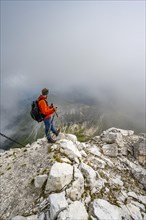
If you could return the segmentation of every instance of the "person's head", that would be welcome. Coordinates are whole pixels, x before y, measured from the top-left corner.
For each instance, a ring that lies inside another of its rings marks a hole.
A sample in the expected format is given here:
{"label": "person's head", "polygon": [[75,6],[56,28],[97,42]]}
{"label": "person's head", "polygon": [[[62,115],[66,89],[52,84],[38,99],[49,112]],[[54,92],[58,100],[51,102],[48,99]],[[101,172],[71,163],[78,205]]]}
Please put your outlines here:
{"label": "person's head", "polygon": [[49,90],[45,88],[43,89],[42,90],[42,95],[47,97],[47,96],[49,92]]}

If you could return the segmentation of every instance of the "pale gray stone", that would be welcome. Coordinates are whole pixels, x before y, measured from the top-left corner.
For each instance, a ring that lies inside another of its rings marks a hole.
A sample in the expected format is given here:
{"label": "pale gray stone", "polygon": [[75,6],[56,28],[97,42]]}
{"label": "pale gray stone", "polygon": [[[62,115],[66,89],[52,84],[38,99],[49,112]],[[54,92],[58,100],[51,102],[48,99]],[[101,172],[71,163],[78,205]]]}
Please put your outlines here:
{"label": "pale gray stone", "polygon": [[138,160],[141,165],[146,166],[146,138],[142,138],[142,136],[134,145],[134,157]]}
{"label": "pale gray stone", "polygon": [[65,163],[72,164],[72,162],[66,157],[61,157],[60,160]]}
{"label": "pale gray stone", "polygon": [[140,195],[139,197],[138,195],[138,201],[144,204],[145,206],[146,204],[146,196],[144,196]]}
{"label": "pale gray stone", "polygon": [[145,212],[146,210],[144,205],[136,201],[133,201],[132,199],[131,203]]}
{"label": "pale gray stone", "polygon": [[34,184],[36,188],[41,188],[47,179],[48,177],[45,173],[44,175],[40,175],[36,176],[34,180]]}
{"label": "pale gray stone", "polygon": [[26,220],[26,218],[22,216],[16,216],[11,219],[13,220]]}
{"label": "pale gray stone", "polygon": [[93,188],[95,184],[96,178],[96,172],[93,170],[94,169],[84,163],[81,163],[79,167],[79,168],[83,174],[84,178],[85,177],[91,188]]}
{"label": "pale gray stone", "polygon": [[69,140],[70,140],[74,143],[78,142],[77,141],[77,137],[75,135],[71,134],[66,134],[66,138]]}
{"label": "pale gray stone", "polygon": [[103,150],[103,154],[107,156],[113,157],[117,157],[118,153],[118,148],[116,144],[105,144],[107,145],[103,145],[102,150]]}
{"label": "pale gray stone", "polygon": [[84,178],[82,174],[78,168],[74,167],[74,181],[72,182],[72,186],[66,190],[67,195],[70,199],[74,201],[77,200],[81,199],[81,197],[84,191]]}
{"label": "pale gray stone", "polygon": [[70,205],[69,205],[67,210],[65,210],[59,214],[57,220],[88,220],[88,214],[86,210],[84,205],[79,201],[76,201],[74,202]]}
{"label": "pale gray stone", "polygon": [[78,158],[82,158],[81,154],[76,146],[73,142],[69,140],[63,139],[64,140],[60,140],[59,145],[60,143],[61,152],[65,153],[69,158],[70,159]]}
{"label": "pale gray stone", "polygon": [[123,186],[123,182],[119,179],[121,178],[113,178],[109,180],[110,186],[112,187],[113,186],[118,187],[122,187]]}
{"label": "pale gray stone", "polygon": [[134,205],[130,203],[126,205],[128,211],[130,216],[134,219],[142,220],[142,217],[139,207],[137,207]]}
{"label": "pale gray stone", "polygon": [[126,164],[130,167],[129,168],[131,171],[134,177],[142,184],[145,189],[146,189],[146,170],[142,167],[141,166],[130,161],[126,158],[120,158],[118,159],[122,161],[121,162]]}
{"label": "pale gray stone", "polygon": [[135,192],[128,192],[128,196],[129,196],[133,198],[138,199],[138,197]]}
{"label": "pale gray stone", "polygon": [[65,192],[60,192],[62,193],[57,193],[49,195],[50,207],[50,219],[52,220],[56,219],[56,218],[61,211],[65,209],[68,205],[67,201],[65,197]]}
{"label": "pale gray stone", "polygon": [[26,217],[26,220],[38,220],[38,219],[37,215],[34,215]]}
{"label": "pale gray stone", "polygon": [[83,150],[80,151],[80,152],[82,156],[83,157],[87,157],[87,155],[85,151]]}
{"label": "pale gray stone", "polygon": [[86,144],[84,143],[77,142],[77,147],[81,152],[81,150],[85,150],[86,148]]}
{"label": "pale gray stone", "polygon": [[116,133],[120,132],[123,136],[130,136],[134,134],[134,131],[130,130],[126,130],[113,127],[111,128],[110,128],[105,132],[111,132]]}
{"label": "pale gray stone", "polygon": [[45,214],[43,212],[39,215],[38,220],[45,220]]}
{"label": "pale gray stone", "polygon": [[56,162],[51,168],[47,182],[46,187],[46,193],[58,191],[56,190],[60,190],[71,182],[73,177],[73,168],[70,164],[64,163],[60,163]]}
{"label": "pale gray stone", "polygon": [[91,159],[94,164],[99,168],[104,169],[106,165],[106,162],[105,161],[101,159],[96,157],[92,157]]}
{"label": "pale gray stone", "polygon": [[99,220],[108,219],[118,220],[122,220],[125,215],[121,208],[120,208],[116,206],[111,204],[105,200],[101,199],[96,199],[92,202],[94,203],[91,203],[90,208],[90,214],[94,216]]}
{"label": "pale gray stone", "polygon": [[96,156],[100,157],[101,155],[100,149],[95,145],[86,144],[88,145],[86,145],[87,147],[87,152],[95,156]]}

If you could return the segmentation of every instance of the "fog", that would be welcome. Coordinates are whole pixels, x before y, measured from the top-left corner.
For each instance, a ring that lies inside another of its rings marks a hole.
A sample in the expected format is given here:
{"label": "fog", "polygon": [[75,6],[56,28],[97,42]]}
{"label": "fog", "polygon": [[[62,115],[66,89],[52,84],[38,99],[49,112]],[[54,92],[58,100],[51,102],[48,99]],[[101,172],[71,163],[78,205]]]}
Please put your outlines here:
{"label": "fog", "polygon": [[[76,91],[76,88],[84,88],[86,92],[101,102],[106,113],[111,113],[114,121],[114,111],[118,111],[125,112],[126,115],[140,125],[142,129],[144,128],[145,114],[145,1],[1,1],[1,110],[1,129],[2,133],[19,111],[19,101],[23,99],[28,98],[37,93],[39,95],[42,88],[46,87],[53,91],[60,93],[61,92]],[[116,108],[110,108],[111,103]]]}

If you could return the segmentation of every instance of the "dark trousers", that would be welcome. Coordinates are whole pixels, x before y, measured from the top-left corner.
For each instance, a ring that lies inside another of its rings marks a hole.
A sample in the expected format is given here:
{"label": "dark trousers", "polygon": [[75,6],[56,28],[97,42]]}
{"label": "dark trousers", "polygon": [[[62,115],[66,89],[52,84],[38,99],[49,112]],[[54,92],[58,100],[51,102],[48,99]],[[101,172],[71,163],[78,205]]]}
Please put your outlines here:
{"label": "dark trousers", "polygon": [[54,127],[53,122],[51,116],[50,118],[44,119],[45,129],[45,133],[47,137],[48,140],[51,138],[50,133],[51,130],[55,135],[56,133],[56,129]]}

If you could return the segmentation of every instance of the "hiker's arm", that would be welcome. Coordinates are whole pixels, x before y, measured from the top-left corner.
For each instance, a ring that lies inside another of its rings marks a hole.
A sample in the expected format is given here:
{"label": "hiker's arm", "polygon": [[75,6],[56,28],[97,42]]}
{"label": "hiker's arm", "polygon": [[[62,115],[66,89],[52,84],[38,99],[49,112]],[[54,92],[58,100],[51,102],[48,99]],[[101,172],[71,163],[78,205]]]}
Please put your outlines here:
{"label": "hiker's arm", "polygon": [[54,113],[55,112],[54,109],[50,109],[49,107],[51,106],[47,106],[46,102],[43,100],[41,101],[40,102],[40,109],[43,115],[44,114],[45,115]]}

